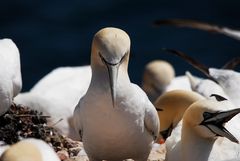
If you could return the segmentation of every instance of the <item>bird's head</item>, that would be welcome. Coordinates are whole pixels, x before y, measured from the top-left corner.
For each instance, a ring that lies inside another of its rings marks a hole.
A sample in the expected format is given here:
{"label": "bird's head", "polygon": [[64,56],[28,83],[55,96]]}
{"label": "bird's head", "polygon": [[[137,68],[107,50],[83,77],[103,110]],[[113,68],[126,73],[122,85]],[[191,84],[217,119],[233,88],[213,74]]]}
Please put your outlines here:
{"label": "bird's head", "polygon": [[189,107],[186,111],[183,117],[183,124],[187,124],[191,129],[201,137],[209,139],[215,139],[220,136],[221,137],[225,137],[232,141],[233,142],[238,143],[238,141],[224,126],[224,124],[230,120],[236,115],[240,113],[240,109],[238,108],[236,109],[226,110],[226,107],[231,105],[227,100],[223,101],[219,101],[211,99],[205,99],[196,102]]}
{"label": "bird's head", "polygon": [[165,61],[161,60],[154,60],[146,65],[144,72],[142,86],[144,91],[145,91],[152,101],[155,101],[157,97],[163,93],[166,88],[171,82],[175,75],[175,72],[173,66],[169,63]]}
{"label": "bird's head", "polygon": [[128,62],[130,51],[130,39],[127,33],[121,29],[110,27],[102,29],[96,33],[93,39],[92,46],[91,61],[91,65],[93,72],[100,70],[107,70],[109,78],[111,93],[113,106],[115,105],[116,93],[116,87],[118,78],[118,74],[119,68],[127,73]]}
{"label": "bird's head", "polygon": [[192,91],[180,90],[174,90],[165,93],[158,98],[155,102],[154,104],[157,110],[158,109],[162,109],[157,111],[160,119],[161,124],[160,128],[160,132],[163,138],[166,139],[171,135],[171,132],[181,120],[183,116],[185,111],[190,105],[199,100],[204,99],[204,97]]}

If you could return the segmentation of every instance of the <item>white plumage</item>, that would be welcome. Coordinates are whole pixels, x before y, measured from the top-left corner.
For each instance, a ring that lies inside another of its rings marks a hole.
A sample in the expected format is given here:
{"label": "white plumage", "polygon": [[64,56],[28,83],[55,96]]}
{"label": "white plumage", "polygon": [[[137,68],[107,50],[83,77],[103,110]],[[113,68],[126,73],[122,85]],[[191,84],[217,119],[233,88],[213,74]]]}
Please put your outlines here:
{"label": "white plumage", "polygon": [[232,102],[233,103],[237,106],[240,106],[240,73],[232,70],[222,69],[210,68],[209,70],[209,74],[215,79],[222,88]]}
{"label": "white plumage", "polygon": [[174,78],[166,88],[166,91],[170,91],[179,89],[180,90],[184,90],[191,91],[191,88],[189,80],[187,76],[178,76]]}
{"label": "white plumage", "polygon": [[202,95],[207,98],[208,98],[213,94],[217,94],[226,98],[228,98],[228,95],[226,94],[221,86],[215,82],[209,79],[204,79],[198,78],[194,76],[189,72],[186,72],[186,74],[189,79],[189,81],[191,85],[192,90]]}
{"label": "white plumage", "polygon": [[1,40],[0,41],[0,115],[6,112],[10,107],[12,103],[13,98],[21,91],[22,86],[22,82],[20,64],[20,57],[18,49],[12,40],[8,39],[3,39]]}

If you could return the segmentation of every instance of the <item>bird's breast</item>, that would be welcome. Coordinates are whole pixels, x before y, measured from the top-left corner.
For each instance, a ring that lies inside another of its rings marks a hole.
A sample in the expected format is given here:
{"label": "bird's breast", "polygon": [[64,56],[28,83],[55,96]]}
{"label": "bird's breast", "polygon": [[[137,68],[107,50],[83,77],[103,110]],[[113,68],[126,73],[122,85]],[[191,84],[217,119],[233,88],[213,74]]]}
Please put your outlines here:
{"label": "bird's breast", "polygon": [[[103,94],[100,96],[98,96],[97,101],[91,101],[87,102],[82,114],[83,114],[84,118],[82,118],[83,124],[83,141],[85,145],[86,150],[95,151],[102,151],[98,154],[104,154],[110,150],[113,154],[115,150],[116,152],[126,154],[134,149],[138,152],[142,152],[148,149],[147,145],[152,141],[151,135],[145,130],[144,123],[144,108],[138,107],[137,108],[138,104],[134,104],[131,97],[122,97],[117,95],[116,104],[115,108],[112,106],[111,97],[107,97],[107,96]],[[138,149],[141,151],[136,150],[139,147],[142,147]],[[145,146],[147,148],[141,148]]]}

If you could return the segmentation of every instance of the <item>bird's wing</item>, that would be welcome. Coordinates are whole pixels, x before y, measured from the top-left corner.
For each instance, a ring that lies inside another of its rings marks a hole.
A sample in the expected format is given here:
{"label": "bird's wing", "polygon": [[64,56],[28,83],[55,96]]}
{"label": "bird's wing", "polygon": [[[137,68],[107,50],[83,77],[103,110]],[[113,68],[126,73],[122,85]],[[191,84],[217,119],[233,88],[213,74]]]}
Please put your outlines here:
{"label": "bird's wing", "polygon": [[171,25],[179,27],[185,27],[202,30],[205,31],[215,33],[222,34],[231,38],[238,40],[240,40],[240,30],[230,29],[232,28],[218,26],[213,24],[209,24],[204,22],[197,21],[185,19],[167,19],[163,20],[158,20],[153,23],[157,26],[164,25]]}
{"label": "bird's wing", "polygon": [[148,131],[150,132],[154,139],[155,141],[159,135],[160,125],[158,114],[156,109],[152,103],[150,101],[145,93],[139,86],[132,83],[132,87],[135,89],[130,91],[130,92],[133,91],[137,92],[134,95],[142,99],[138,102],[139,104],[137,105],[143,106],[145,109],[144,121],[144,125],[147,130]]}
{"label": "bird's wing", "polygon": [[240,57],[235,57],[233,58],[227,62],[226,63],[222,68],[223,69],[230,69],[234,70],[236,67],[240,65]]}
{"label": "bird's wing", "polygon": [[[50,90],[50,92],[53,91],[53,92],[58,91],[65,90],[69,88],[78,87],[77,90],[78,90],[82,89],[79,87],[87,86],[86,88],[86,90],[88,86],[91,78],[91,70],[90,66],[81,66],[79,67],[59,67],[53,70],[38,81],[31,90],[32,91],[36,93],[45,93]],[[78,83],[81,82],[82,86],[77,86],[76,83]],[[84,74],[84,78],[83,76]]]}
{"label": "bird's wing", "polygon": [[171,49],[163,48],[163,50],[169,53],[177,56],[181,58],[198,70],[208,77],[208,78],[212,78],[211,77],[209,74],[208,67],[198,61],[192,57],[188,55],[187,54],[177,50],[173,49]]}
{"label": "bird's wing", "polygon": [[81,98],[78,104],[75,108],[74,113],[72,119],[74,128],[77,134],[79,134],[80,141],[82,141],[82,136],[83,132],[82,128],[83,130],[82,125],[81,118],[80,114],[81,115],[80,109],[81,111],[81,100],[82,100]]}
{"label": "bird's wing", "polygon": [[158,138],[160,126],[159,118],[157,112],[155,108],[149,100],[148,99],[148,103],[145,110],[145,116],[144,121],[145,127],[152,135],[155,141]]}

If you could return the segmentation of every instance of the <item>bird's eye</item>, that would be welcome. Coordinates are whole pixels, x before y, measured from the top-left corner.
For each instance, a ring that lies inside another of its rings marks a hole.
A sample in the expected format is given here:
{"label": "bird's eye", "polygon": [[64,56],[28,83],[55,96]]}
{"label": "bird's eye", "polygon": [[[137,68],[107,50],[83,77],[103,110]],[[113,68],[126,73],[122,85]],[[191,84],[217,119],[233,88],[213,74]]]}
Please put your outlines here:
{"label": "bird's eye", "polygon": [[121,59],[120,62],[121,63],[122,63],[124,59],[125,59],[129,52],[128,50]]}

